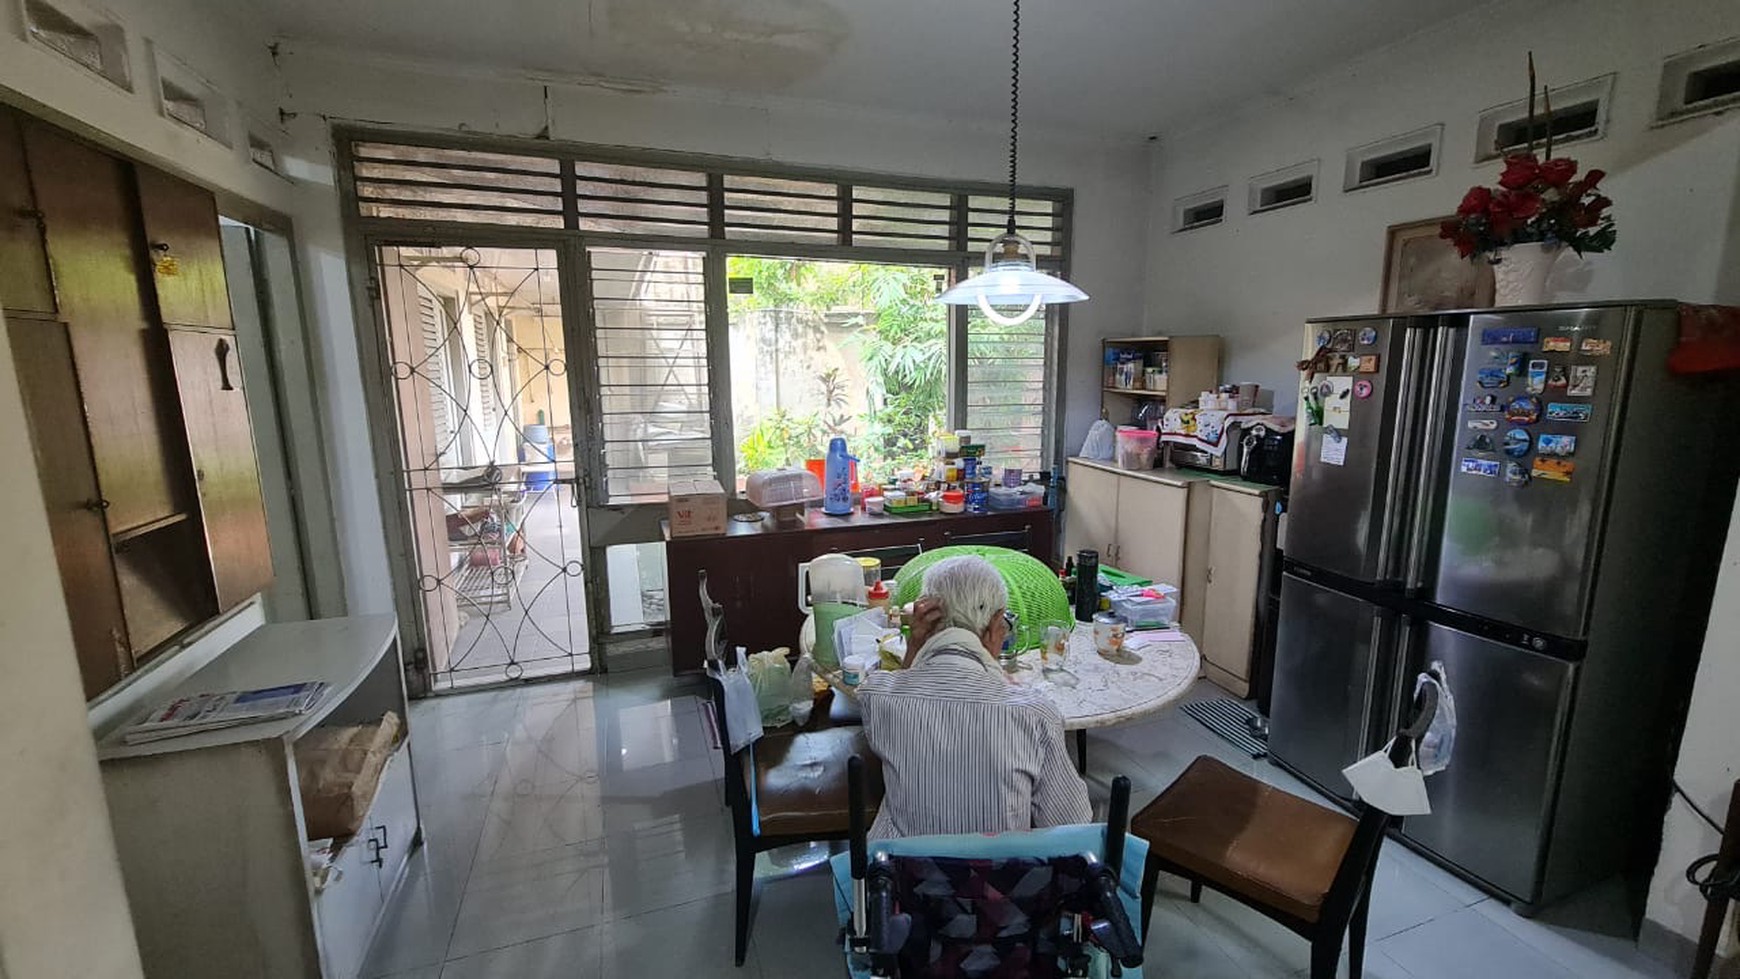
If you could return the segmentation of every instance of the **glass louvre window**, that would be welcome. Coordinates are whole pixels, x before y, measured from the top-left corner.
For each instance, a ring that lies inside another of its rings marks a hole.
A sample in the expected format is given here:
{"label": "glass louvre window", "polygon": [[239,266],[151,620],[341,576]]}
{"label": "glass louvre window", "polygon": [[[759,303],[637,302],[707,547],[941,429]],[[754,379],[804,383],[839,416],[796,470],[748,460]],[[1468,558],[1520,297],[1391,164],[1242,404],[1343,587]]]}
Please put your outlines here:
{"label": "glass louvre window", "polygon": [[1032,318],[1010,327],[990,321],[977,307],[967,307],[967,350],[964,421],[974,440],[986,446],[986,459],[999,469],[1013,465],[1029,472],[1048,468],[1048,393],[1050,382],[1050,339],[1057,308],[1043,306]]}

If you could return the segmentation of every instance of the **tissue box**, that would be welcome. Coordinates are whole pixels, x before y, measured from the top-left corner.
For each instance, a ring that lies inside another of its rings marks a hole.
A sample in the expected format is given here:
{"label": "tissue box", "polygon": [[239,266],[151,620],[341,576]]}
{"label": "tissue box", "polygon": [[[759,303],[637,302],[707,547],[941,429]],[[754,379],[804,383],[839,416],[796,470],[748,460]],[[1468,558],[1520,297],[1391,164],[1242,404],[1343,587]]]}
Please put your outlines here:
{"label": "tissue box", "polygon": [[724,490],[715,479],[672,482],[668,487],[668,519],[672,537],[715,535],[724,534],[726,525],[726,507]]}

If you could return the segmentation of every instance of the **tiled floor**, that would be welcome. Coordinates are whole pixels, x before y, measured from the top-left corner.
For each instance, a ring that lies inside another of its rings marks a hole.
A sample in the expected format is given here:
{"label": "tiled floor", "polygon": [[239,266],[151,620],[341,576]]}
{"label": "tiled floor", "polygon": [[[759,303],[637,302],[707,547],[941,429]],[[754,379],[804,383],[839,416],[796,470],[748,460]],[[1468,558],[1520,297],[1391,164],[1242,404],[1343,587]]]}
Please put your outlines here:
{"label": "tiled floor", "polygon": [[[741,971],[732,968],[731,841],[718,783],[720,761],[706,739],[694,685],[649,672],[436,698],[413,706],[414,749],[427,838],[369,956],[364,976],[400,979],[586,979],[590,977],[792,979],[842,975],[829,880],[815,872],[767,880],[761,890],[750,957]],[[1671,976],[1624,938],[1623,902],[1614,889],[1598,889],[1528,921],[1402,848],[1386,843],[1376,885],[1365,974],[1375,979],[1609,979]],[[1245,979],[1300,976],[1308,965],[1306,944],[1265,919],[1211,893],[1197,906],[1171,885],[1155,910],[1146,974],[1157,979]],[[1299,792],[1305,789],[1269,763],[1247,760],[1182,713],[1169,711],[1150,721],[1101,733],[1090,742],[1090,786],[1102,801],[1111,775],[1130,775],[1138,807],[1205,752]]]}

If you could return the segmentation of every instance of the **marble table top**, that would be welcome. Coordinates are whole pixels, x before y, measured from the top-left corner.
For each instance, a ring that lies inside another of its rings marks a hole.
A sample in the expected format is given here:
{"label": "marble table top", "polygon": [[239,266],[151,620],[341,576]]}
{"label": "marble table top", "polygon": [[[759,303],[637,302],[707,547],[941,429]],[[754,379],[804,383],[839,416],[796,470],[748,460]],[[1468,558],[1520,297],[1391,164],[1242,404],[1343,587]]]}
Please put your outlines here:
{"label": "marble table top", "polygon": [[1132,632],[1121,662],[1110,661],[1095,651],[1091,625],[1081,624],[1072,632],[1068,656],[1062,672],[1046,675],[1040,670],[1038,651],[1031,651],[1020,656],[1021,669],[1009,675],[1012,682],[1041,690],[1061,709],[1066,731],[1107,727],[1143,718],[1175,702],[1187,691],[1200,673],[1200,655],[1193,641],[1181,632],[1158,634],[1172,637],[1160,639]]}

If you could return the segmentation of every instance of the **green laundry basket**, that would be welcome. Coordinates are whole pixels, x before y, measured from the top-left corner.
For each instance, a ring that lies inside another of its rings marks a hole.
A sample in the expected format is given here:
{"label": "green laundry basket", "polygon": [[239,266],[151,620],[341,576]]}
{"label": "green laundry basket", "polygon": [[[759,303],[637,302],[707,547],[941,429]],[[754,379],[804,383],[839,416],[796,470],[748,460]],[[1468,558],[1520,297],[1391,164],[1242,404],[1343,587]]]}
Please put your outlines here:
{"label": "green laundry basket", "polygon": [[924,573],[931,565],[946,558],[967,555],[982,557],[1001,574],[1009,593],[1009,609],[1019,617],[1014,648],[1018,650],[1037,649],[1043,644],[1042,626],[1047,621],[1073,622],[1073,611],[1068,597],[1056,572],[1033,556],[1006,548],[990,546],[957,545],[924,552],[904,565],[895,576],[893,603],[903,606],[916,600],[921,592]]}

